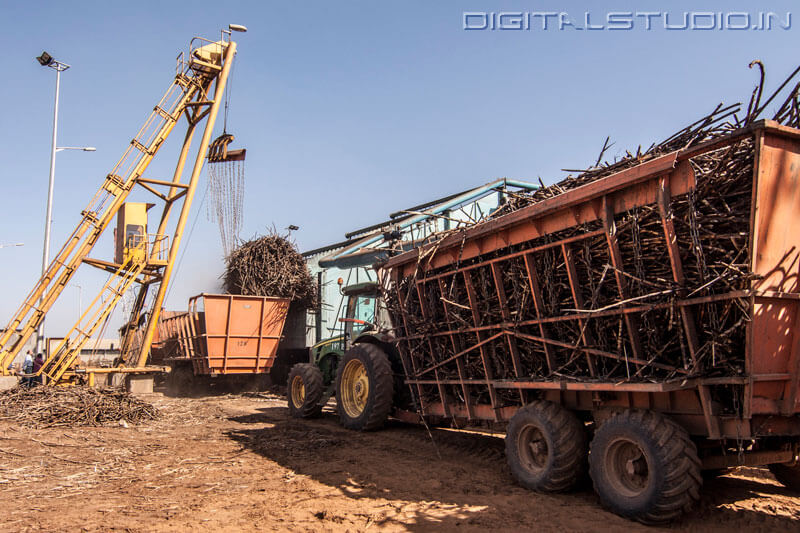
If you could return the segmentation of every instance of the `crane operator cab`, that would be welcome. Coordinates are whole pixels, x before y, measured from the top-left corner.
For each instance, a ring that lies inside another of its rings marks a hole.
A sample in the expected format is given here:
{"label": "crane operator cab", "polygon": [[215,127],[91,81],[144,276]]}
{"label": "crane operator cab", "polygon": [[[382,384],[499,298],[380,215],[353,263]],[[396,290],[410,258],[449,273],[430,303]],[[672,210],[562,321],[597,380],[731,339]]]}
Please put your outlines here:
{"label": "crane operator cab", "polygon": [[[148,261],[148,250],[147,211],[155,205],[151,203],[126,202],[118,212],[117,221],[117,226],[115,230],[115,262],[121,265],[128,263],[134,264],[154,261]],[[159,252],[160,240],[155,238],[153,243],[155,254],[152,254],[156,264],[160,256]]]}

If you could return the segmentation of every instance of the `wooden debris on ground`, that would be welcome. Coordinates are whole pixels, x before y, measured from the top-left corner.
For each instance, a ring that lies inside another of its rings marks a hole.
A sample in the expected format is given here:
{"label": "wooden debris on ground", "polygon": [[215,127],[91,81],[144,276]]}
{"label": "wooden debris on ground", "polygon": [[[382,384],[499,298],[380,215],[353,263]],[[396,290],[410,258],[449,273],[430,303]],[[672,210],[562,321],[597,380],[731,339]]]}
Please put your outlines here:
{"label": "wooden debris on ground", "polygon": [[20,386],[12,389],[0,392],[0,420],[11,421],[25,426],[41,428],[57,427],[98,426],[113,423],[123,423],[137,424],[158,418],[159,414],[154,406],[124,391],[113,389],[102,389],[78,386],[70,387],[54,387],[44,386],[24,387]]}

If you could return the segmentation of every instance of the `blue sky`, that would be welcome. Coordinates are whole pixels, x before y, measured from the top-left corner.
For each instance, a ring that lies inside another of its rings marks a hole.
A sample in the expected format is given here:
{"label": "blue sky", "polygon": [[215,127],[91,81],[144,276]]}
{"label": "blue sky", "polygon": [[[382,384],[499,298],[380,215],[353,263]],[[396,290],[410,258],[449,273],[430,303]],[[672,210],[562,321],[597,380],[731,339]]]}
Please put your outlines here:
{"label": "blue sky", "polygon": [[[39,276],[49,159],[54,73],[33,60],[43,49],[73,67],[62,75],[59,145],[95,145],[96,153],[60,152],[57,161],[52,251],[57,250],[102,181],[172,80],[175,57],[195,34],[214,38],[230,22],[247,25],[249,33],[237,35],[239,51],[233,76],[228,128],[247,151],[243,237],[296,223],[301,228],[294,236],[302,250],[341,240],[346,231],[383,220],[389,212],[502,177],[554,182],[566,175],[559,168],[579,168],[593,162],[607,134],[616,142],[610,156],[659,140],[720,103],[747,99],[758,76],[746,64],[760,58],[767,66],[767,88],[775,87],[799,62],[797,19],[790,29],[685,31],[644,30],[641,18],[632,31],[463,31],[464,11],[563,11],[580,23],[588,10],[594,23],[613,11],[668,11],[679,19],[685,10],[759,13],[747,2],[615,2],[608,7],[586,2],[260,1],[249,2],[6,2],[2,3],[4,66],[0,97],[5,104],[0,133],[0,175],[4,196],[0,243],[25,242],[25,247],[0,248],[1,321],[5,322]],[[184,241],[185,252],[166,306],[182,310],[191,294],[216,290],[223,267],[218,232],[201,205],[205,184],[205,172]],[[61,335],[76,317],[79,293],[84,307],[104,277],[85,266],[48,318],[48,335]],[[182,134],[176,132],[148,170],[150,177],[169,178]],[[798,6],[791,2],[760,2],[757,9],[784,15]],[[113,255],[110,242],[100,241],[92,256],[108,259]]]}

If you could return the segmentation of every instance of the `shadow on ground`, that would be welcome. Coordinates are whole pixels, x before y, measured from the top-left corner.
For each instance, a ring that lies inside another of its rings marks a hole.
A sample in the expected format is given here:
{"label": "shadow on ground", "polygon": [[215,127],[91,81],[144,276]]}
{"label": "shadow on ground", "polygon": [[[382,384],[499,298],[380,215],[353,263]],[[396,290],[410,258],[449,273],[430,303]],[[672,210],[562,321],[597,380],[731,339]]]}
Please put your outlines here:
{"label": "shadow on ground", "polygon": [[[502,439],[498,437],[440,429],[431,429],[431,435],[423,428],[391,420],[382,431],[364,433],[345,430],[339,425],[337,416],[327,409],[319,419],[293,420],[284,407],[267,407],[252,415],[232,417],[243,428],[228,432],[228,436],[243,446],[292,471],[334,488],[347,497],[357,499],[390,500],[384,517],[376,520],[376,525],[400,524],[412,530],[447,529],[451,528],[486,529],[591,530],[595,531],[628,530],[654,530],[626,520],[603,510],[589,484],[575,493],[556,495],[534,493],[515,485],[505,464]],[[767,480],[726,476],[708,481],[703,491],[703,500],[696,511],[668,529],[720,531],[742,526],[784,531],[800,529],[800,516],[788,517],[798,506],[798,500],[784,488]],[[319,515],[320,520],[330,519],[333,510]]]}

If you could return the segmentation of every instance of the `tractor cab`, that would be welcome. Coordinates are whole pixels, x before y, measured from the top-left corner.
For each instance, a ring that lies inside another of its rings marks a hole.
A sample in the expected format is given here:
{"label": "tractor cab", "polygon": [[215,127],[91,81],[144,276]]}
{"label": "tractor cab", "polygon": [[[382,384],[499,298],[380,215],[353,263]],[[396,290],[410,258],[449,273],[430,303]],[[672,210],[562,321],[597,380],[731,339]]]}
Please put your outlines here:
{"label": "tractor cab", "polygon": [[344,297],[342,306],[343,316],[337,319],[337,326],[341,327],[341,333],[321,341],[310,348],[310,362],[321,369],[325,385],[331,385],[335,379],[337,364],[344,354],[353,344],[371,337],[380,335],[380,325],[388,323],[385,312],[379,304],[380,298],[377,282],[365,282],[344,287],[341,291]]}
{"label": "tractor cab", "polygon": [[339,319],[344,325],[344,336],[346,341],[352,342],[366,331],[375,331],[379,328],[376,321],[377,309],[377,302],[379,297],[377,284],[373,282],[367,282],[346,287],[342,291],[346,299],[345,316]]}

